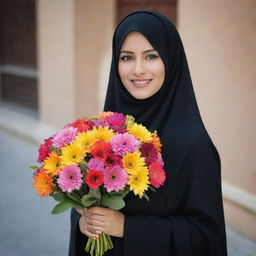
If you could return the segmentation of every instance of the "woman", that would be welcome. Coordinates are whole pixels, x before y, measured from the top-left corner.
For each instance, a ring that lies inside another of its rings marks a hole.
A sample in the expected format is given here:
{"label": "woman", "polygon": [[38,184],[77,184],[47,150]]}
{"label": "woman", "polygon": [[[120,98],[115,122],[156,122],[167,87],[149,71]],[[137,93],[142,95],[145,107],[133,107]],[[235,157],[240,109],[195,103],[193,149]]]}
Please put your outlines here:
{"label": "woman", "polygon": [[136,122],[141,123],[152,131],[157,130],[163,144],[162,153],[165,164],[166,182],[157,192],[148,192],[150,202],[134,196],[130,193],[125,199],[126,207],[120,211],[96,207],[83,211],[73,209],[71,215],[71,230],[70,255],[85,255],[84,250],[87,237],[97,238],[101,232],[111,235],[114,243],[114,248],[104,255],[133,256],[188,256],[192,255],[213,256],[226,256],[226,240],[221,189],[220,157],[207,132],[201,119],[195,97],[185,54],[179,35],[174,25],[165,16],[153,11],[139,11],[131,14],[121,21],[115,32],[113,40],[113,52],[110,76],[104,110],[120,112],[132,115],[136,118]]}

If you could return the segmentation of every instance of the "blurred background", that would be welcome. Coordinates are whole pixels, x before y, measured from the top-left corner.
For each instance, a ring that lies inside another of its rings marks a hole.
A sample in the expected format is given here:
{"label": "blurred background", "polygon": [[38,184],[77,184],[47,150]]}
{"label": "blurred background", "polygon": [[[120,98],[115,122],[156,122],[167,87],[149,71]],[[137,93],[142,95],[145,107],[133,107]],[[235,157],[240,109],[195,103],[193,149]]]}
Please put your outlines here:
{"label": "blurred background", "polygon": [[69,212],[57,216],[49,214],[55,203],[52,198],[39,198],[32,186],[32,173],[27,166],[36,163],[38,148],[43,139],[53,134],[65,124],[79,117],[96,115],[102,110],[108,81],[111,57],[111,42],[114,29],[117,23],[130,12],[141,9],[152,9],[161,12],[170,18],[179,30],[186,52],[196,96],[204,122],[212,138],[220,153],[222,161],[222,185],[229,255],[256,255],[256,117],[256,78],[255,74],[256,58],[256,0],[250,0],[80,0],[0,0],[0,169],[0,255],[10,256],[23,255],[68,255],[68,249],[70,225]]}

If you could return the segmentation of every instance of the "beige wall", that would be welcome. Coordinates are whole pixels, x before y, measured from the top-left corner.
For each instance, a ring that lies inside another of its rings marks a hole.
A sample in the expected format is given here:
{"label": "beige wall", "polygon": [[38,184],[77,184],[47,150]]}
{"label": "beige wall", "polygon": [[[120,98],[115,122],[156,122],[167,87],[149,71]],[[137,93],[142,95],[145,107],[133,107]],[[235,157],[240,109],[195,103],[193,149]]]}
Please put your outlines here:
{"label": "beige wall", "polygon": [[[256,78],[255,74],[256,58],[256,38],[255,33],[256,21],[255,17],[256,9],[256,2],[249,0],[218,0],[214,1],[208,0],[196,0],[192,1],[180,0],[178,12],[178,25],[187,55],[193,82],[202,116],[209,132],[220,152],[222,161],[222,175],[224,182],[233,185],[235,193],[247,192],[249,196],[243,200],[250,200],[251,205],[255,202],[256,190],[256,120],[255,116],[256,110]],[[225,212],[228,222],[244,233],[256,239],[256,225],[255,212],[251,211],[239,215],[233,210],[241,211],[238,205],[231,207],[230,202],[225,204]],[[249,221],[246,226],[254,225],[254,229],[248,230],[241,221]]]}
{"label": "beige wall", "polygon": [[37,4],[38,24],[38,43],[39,89],[39,109],[41,121],[48,124],[59,128],[78,117],[97,115],[100,106],[98,92],[99,90],[99,67],[102,61],[102,58],[110,48],[114,21],[114,0],[105,1],[97,0],[93,1],[87,0],[38,0]]}

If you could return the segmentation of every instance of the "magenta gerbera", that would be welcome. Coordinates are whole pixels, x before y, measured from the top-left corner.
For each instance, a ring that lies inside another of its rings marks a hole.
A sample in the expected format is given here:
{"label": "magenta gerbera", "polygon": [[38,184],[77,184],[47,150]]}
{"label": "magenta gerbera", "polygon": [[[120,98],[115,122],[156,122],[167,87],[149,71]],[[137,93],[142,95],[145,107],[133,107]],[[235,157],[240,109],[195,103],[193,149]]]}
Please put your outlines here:
{"label": "magenta gerbera", "polygon": [[82,182],[82,174],[80,169],[77,165],[74,165],[70,166],[66,166],[61,169],[59,177],[57,181],[57,182],[62,190],[64,191],[62,192],[69,192],[69,193],[76,189],[76,190],[80,189]]}
{"label": "magenta gerbera", "polygon": [[130,152],[134,152],[134,151],[138,150],[140,143],[133,135],[129,134],[115,134],[110,141],[110,143],[112,147],[113,150],[116,154],[123,155]]}
{"label": "magenta gerbera", "polygon": [[107,117],[107,121],[113,125],[114,126],[122,126],[126,121],[126,116],[121,113],[114,113],[114,114]]}
{"label": "magenta gerbera", "polygon": [[163,169],[161,164],[157,162],[153,162],[149,167],[149,172],[150,182],[155,188],[159,188],[164,182],[166,178],[166,175]]}
{"label": "magenta gerbera", "polygon": [[115,166],[111,167],[107,167],[104,172],[104,185],[107,190],[107,192],[116,191],[118,191],[124,189],[128,179],[128,175],[125,170],[125,169],[119,166]]}
{"label": "magenta gerbera", "polygon": [[91,158],[88,163],[87,166],[90,169],[101,171],[104,171],[104,162],[96,158]]}
{"label": "magenta gerbera", "polygon": [[53,145],[58,148],[63,147],[63,146],[71,143],[75,138],[78,132],[78,129],[73,127],[66,127],[54,136],[53,141]]}
{"label": "magenta gerbera", "polygon": [[149,165],[153,162],[155,162],[158,158],[158,153],[156,149],[153,144],[149,143],[143,143],[141,147],[140,146],[141,156],[145,158],[145,161],[147,165]]}

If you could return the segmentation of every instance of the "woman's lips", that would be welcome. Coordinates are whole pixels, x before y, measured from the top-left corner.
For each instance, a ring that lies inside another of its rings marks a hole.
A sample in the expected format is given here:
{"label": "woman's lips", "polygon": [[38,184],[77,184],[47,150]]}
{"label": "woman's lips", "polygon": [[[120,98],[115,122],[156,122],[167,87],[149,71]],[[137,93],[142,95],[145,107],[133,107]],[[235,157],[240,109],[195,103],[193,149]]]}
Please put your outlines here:
{"label": "woman's lips", "polygon": [[135,87],[136,87],[140,88],[148,86],[148,84],[153,80],[151,79],[146,79],[142,80],[131,80],[131,81]]}

